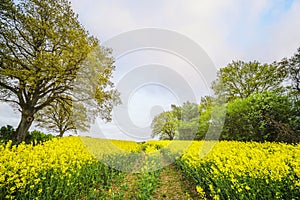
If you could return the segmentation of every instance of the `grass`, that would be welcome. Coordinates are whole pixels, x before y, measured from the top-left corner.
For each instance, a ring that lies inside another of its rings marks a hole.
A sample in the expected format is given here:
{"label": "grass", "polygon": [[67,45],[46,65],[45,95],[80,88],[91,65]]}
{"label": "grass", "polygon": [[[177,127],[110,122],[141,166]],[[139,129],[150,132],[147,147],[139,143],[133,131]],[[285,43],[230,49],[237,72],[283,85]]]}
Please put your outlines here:
{"label": "grass", "polygon": [[183,175],[176,168],[172,163],[171,165],[164,167],[160,175],[160,183],[154,195],[154,199],[160,199],[171,200],[180,199],[184,200],[193,199],[200,199],[197,194],[196,190],[194,189],[195,187],[191,182],[187,181]]}

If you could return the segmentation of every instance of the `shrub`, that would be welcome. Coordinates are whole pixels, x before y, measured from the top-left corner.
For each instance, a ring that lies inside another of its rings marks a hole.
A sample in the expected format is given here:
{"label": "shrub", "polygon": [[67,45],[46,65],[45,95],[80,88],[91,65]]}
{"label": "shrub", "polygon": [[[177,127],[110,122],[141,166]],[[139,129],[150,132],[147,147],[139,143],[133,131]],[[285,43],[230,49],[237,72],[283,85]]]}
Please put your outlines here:
{"label": "shrub", "polygon": [[6,125],[8,126],[2,126],[0,129],[0,140],[1,140],[5,143],[9,141],[10,140],[14,140],[16,137],[15,129],[10,125]]}
{"label": "shrub", "polygon": [[31,132],[28,132],[25,139],[26,140],[25,142],[29,144],[29,143],[33,143],[33,145],[36,145],[46,141],[50,140],[54,138],[54,136],[50,134],[46,134],[40,131],[36,130],[35,130]]}
{"label": "shrub", "polygon": [[[25,143],[30,144],[36,145],[46,141],[50,140],[54,138],[54,136],[50,134],[46,134],[40,131],[35,130],[31,132],[27,132],[25,139]],[[13,144],[17,144],[16,139],[16,132],[12,125],[7,125],[0,128],[0,141],[2,141],[2,143],[6,143],[11,140]]]}

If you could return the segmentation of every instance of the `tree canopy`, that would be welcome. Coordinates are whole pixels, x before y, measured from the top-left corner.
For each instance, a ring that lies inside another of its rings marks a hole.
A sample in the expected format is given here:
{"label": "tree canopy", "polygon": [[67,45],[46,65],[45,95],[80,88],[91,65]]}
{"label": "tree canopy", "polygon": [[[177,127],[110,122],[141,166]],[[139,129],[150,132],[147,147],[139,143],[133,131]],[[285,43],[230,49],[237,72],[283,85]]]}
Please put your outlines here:
{"label": "tree canopy", "polygon": [[[62,137],[65,133],[69,131],[73,131],[77,134],[77,131],[87,131],[90,127],[89,120],[87,114],[83,105],[79,103],[76,107],[72,106],[71,102],[67,103],[62,103],[57,101],[46,107],[36,115],[36,121],[38,122],[37,126],[59,133],[59,136]],[[81,109],[77,109],[80,105],[82,107]]]}
{"label": "tree canopy", "polygon": [[287,73],[285,68],[277,65],[267,64],[261,64],[257,61],[251,62],[238,61],[234,61],[225,67],[220,69],[218,72],[218,77],[212,85],[212,87],[216,95],[220,97],[225,98],[229,101],[236,98],[245,98],[253,93],[257,93],[265,91],[269,91],[280,90],[282,87],[282,83],[285,78]]}
{"label": "tree canopy", "polygon": [[[47,1],[31,0],[22,0],[18,1],[8,0],[1,1],[0,18],[0,101],[9,103],[21,112],[21,119],[16,131],[18,141],[22,141],[31,125],[37,113],[58,102],[64,105],[69,103],[69,100],[79,102],[84,99],[92,100],[93,104],[87,105],[95,112],[102,112],[103,118],[109,118],[111,108],[116,102],[116,91],[107,89],[108,85],[112,86],[109,80],[111,73],[114,68],[112,59],[109,51],[99,47],[98,40],[89,35],[79,22],[76,14],[72,11],[69,0],[51,0]],[[88,94],[86,90],[75,89],[83,86],[85,76],[82,76],[83,72],[80,68],[89,69],[85,73],[98,71],[92,80],[92,84],[87,84],[85,88],[92,89]],[[100,58],[92,54],[101,51]],[[97,82],[97,86],[93,85]]]}
{"label": "tree canopy", "polygon": [[288,78],[286,82],[288,90],[287,92],[291,101],[292,101],[292,113],[296,113],[296,115],[294,118],[295,122],[294,124],[295,130],[297,130],[299,135],[300,133],[300,114],[299,116],[300,110],[300,48],[298,48],[297,52],[290,58],[285,58],[277,64],[281,66],[285,67],[288,72]]}
{"label": "tree canopy", "polygon": [[[171,112],[179,124],[174,131],[177,133],[179,139],[220,139],[225,140],[258,141],[260,142],[269,141],[296,143],[300,141],[300,95],[299,91],[300,69],[300,47],[297,52],[290,59],[286,58],[279,62],[275,62],[272,64],[261,64],[256,61],[250,62],[234,61],[218,71],[218,78],[211,84],[216,96],[210,96],[202,97],[199,105],[194,105],[188,102],[185,103],[181,106],[171,105]],[[222,128],[221,135],[216,134],[220,128]],[[226,107],[226,116],[224,120],[224,111]],[[225,101],[225,105],[221,104]]]}
{"label": "tree canopy", "polygon": [[152,137],[158,135],[162,138],[173,140],[174,139],[194,139],[198,128],[199,122],[199,106],[195,103],[188,102],[184,102],[182,106],[171,104],[171,111],[167,111],[160,114],[155,117],[152,122]]}
{"label": "tree canopy", "polygon": [[230,139],[246,141],[279,141],[290,142],[290,143],[299,141],[300,137],[294,128],[294,117],[296,113],[293,113],[292,107],[292,103],[287,96],[279,95],[272,92],[265,92],[261,93],[254,93],[244,99],[239,98],[232,101],[227,104],[227,115],[224,130],[223,128],[222,139]]}
{"label": "tree canopy", "polygon": [[175,117],[173,113],[174,112],[168,111],[164,112],[162,112],[162,113],[154,117],[154,118],[151,125],[153,129],[152,132],[152,137],[154,137],[157,135],[158,135],[160,139],[166,139],[173,140],[177,133],[178,127],[178,121]]}
{"label": "tree canopy", "polygon": [[288,73],[288,78],[290,79],[291,85],[292,90],[296,91],[299,95],[300,93],[300,48],[298,48],[297,52],[290,58],[289,59],[287,58],[282,59],[281,61],[276,64],[281,67],[285,67],[285,68]]}

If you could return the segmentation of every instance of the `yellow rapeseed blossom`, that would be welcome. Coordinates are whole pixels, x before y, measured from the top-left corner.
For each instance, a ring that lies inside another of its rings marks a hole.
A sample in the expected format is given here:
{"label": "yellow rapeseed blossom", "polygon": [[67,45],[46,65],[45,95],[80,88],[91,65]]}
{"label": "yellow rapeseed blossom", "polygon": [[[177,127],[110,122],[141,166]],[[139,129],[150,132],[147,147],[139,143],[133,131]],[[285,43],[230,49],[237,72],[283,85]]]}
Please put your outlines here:
{"label": "yellow rapeseed blossom", "polygon": [[[35,146],[22,143],[17,146],[11,146],[11,141],[5,146],[0,146],[0,150],[1,154],[0,159],[0,188],[9,188],[10,196],[13,196],[15,190],[23,191],[28,186],[32,190],[40,181],[46,179],[46,177],[41,177],[42,172],[52,168],[55,171],[60,171],[65,172],[73,166],[79,166],[87,162],[94,160],[93,156],[86,150],[79,137],[68,137],[60,139],[55,138],[40,145]],[[41,188],[37,192],[42,193]]]}
{"label": "yellow rapeseed blossom", "polygon": [[199,186],[196,186],[196,190],[198,193],[201,199],[206,199],[206,195],[204,190]]}
{"label": "yellow rapeseed blossom", "polygon": [[[192,173],[196,180],[202,179],[197,184],[196,190],[202,198],[222,199],[225,194],[234,193],[235,197],[243,198],[247,199],[251,193],[259,192],[263,188],[256,188],[255,181],[260,180],[267,186],[276,183],[281,183],[280,187],[286,186],[293,191],[300,187],[300,144],[294,145],[290,145],[282,143],[267,143],[224,141],[219,142],[213,141],[150,141],[143,143],[101,139],[96,139],[85,137],[67,137],[59,139],[57,138],[36,146],[31,145],[27,145],[23,143],[17,146],[12,146],[11,141],[5,145],[0,145],[0,191],[5,191],[3,198],[10,199],[15,199],[15,191],[21,191],[34,190],[38,193],[43,193],[47,191],[47,187],[41,188],[38,187],[45,179],[54,177],[56,172],[61,172],[63,178],[70,180],[74,177],[78,176],[76,170],[81,169],[86,164],[91,164],[100,160],[112,161],[113,164],[122,164],[120,159],[132,159],[125,163],[132,164],[132,168],[137,167],[141,167],[141,172],[149,172],[161,168],[163,160],[167,158],[174,162],[176,158],[179,163],[184,164],[183,173]],[[274,198],[280,199],[285,197],[278,191],[274,191]],[[66,186],[72,186],[73,182],[67,181]],[[225,187],[230,192],[222,194]],[[46,173],[50,169],[54,172],[51,174]],[[220,184],[226,184],[221,186],[216,182],[220,180]],[[94,188],[94,192],[99,191]],[[252,181],[247,182],[250,178]],[[112,158],[116,158],[115,162]],[[122,169],[122,165],[118,168]],[[138,165],[134,163],[139,162]],[[208,192],[203,189],[209,190]]]}
{"label": "yellow rapeseed blossom", "polygon": [[[265,180],[266,184],[262,184],[263,186],[267,186],[272,183],[273,184],[279,183],[285,187],[289,187],[292,189],[299,187],[300,153],[300,145],[290,145],[282,143],[276,143],[264,142],[266,143],[248,142],[222,141],[215,144],[213,149],[205,157],[201,157],[201,152],[203,144],[203,141],[194,141],[188,149],[183,154],[180,160],[188,165],[192,169],[196,170],[199,169],[206,170],[210,174],[202,174],[204,181],[209,175],[212,180],[228,179],[232,181],[229,186],[225,186],[236,191],[239,198],[246,197],[252,189],[252,185],[245,185],[246,183],[244,177],[251,178],[253,181],[249,183],[254,184],[258,180]],[[219,189],[212,186],[214,185],[209,185],[211,196],[213,199],[217,199],[221,191],[225,187],[219,185]],[[278,190],[275,195],[277,199],[283,198]],[[206,169],[203,169],[203,166],[210,166]]]}
{"label": "yellow rapeseed blossom", "polygon": [[203,142],[199,142],[195,141],[183,155],[182,160],[188,163],[190,166],[197,167],[202,163],[207,162],[213,162],[217,167],[217,169],[213,167],[212,168],[216,174],[220,173],[228,175],[234,174],[242,176],[247,172],[250,177],[257,178],[269,177],[273,180],[280,180],[288,175],[291,171],[295,171],[297,175],[300,168],[300,158],[299,153],[300,149],[300,145],[294,146],[281,143],[261,143],[249,142],[245,143],[241,142],[230,142],[224,141],[217,143],[211,152],[206,157],[202,158],[199,155]]}

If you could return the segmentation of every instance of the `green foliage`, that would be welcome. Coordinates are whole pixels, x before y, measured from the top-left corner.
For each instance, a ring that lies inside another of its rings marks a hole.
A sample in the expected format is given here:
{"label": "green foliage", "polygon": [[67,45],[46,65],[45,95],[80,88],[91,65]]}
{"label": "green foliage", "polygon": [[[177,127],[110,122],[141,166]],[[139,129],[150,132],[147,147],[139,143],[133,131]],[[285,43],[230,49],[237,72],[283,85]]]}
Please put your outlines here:
{"label": "green foliage", "polygon": [[225,124],[222,135],[222,139],[249,141],[273,141],[296,142],[300,141],[299,135],[293,130],[292,123],[292,106],[288,97],[279,95],[271,92],[266,92],[262,93],[252,94],[250,96],[244,99],[239,98],[228,103],[227,108],[227,115]]}
{"label": "green foliage", "polygon": [[184,121],[189,121],[199,117],[199,108],[198,104],[189,102],[188,100],[186,103],[185,101],[181,107],[181,119],[179,120]]}
{"label": "green foliage", "polygon": [[172,104],[171,106],[172,112],[174,116],[177,120],[181,120],[182,118],[182,110],[181,106],[179,106]]}
{"label": "green foliage", "polygon": [[9,141],[10,140],[14,140],[16,136],[15,130],[12,126],[8,125],[6,126],[4,126],[0,128],[0,140],[3,140],[5,143]]}
{"label": "green foliage", "polygon": [[25,141],[26,143],[35,145],[45,142],[54,138],[55,137],[51,134],[46,134],[40,131],[36,130],[35,130],[31,132],[29,132],[27,133]]}
{"label": "green foliage", "polygon": [[278,66],[285,67],[288,73],[289,77],[289,78],[291,81],[291,86],[292,90],[299,94],[300,94],[300,48],[298,48],[298,50],[290,59],[284,58],[281,62],[277,63]]}
{"label": "green foliage", "polygon": [[292,108],[293,113],[291,113],[293,116],[293,126],[299,135],[300,133],[300,115],[299,117],[300,109],[300,48],[298,48],[298,51],[290,58],[289,59],[285,58],[280,62],[276,64],[283,67],[285,67],[288,72],[288,78],[286,82],[287,86],[288,92],[289,97],[292,102],[293,103]]}
{"label": "green foliage", "polygon": [[[195,139],[213,138],[218,139],[219,137],[214,134],[214,128],[219,129],[223,127],[221,139],[249,141],[281,141],[291,143],[300,141],[300,119],[299,115],[300,109],[300,96],[297,90],[299,71],[299,62],[300,48],[299,52],[290,59],[286,59],[279,64],[261,64],[256,61],[252,62],[234,61],[224,68],[221,68],[218,74],[218,78],[213,84],[213,88],[217,97],[203,97],[199,105],[200,115],[198,120],[195,118],[188,118],[188,120],[184,120],[183,107],[172,106],[174,115],[180,117],[181,122],[178,130],[180,139],[191,138],[189,135],[197,128],[197,133]],[[224,128],[222,124],[224,120],[222,116],[224,110],[218,102],[219,102],[228,102],[226,107],[227,113]],[[291,90],[285,90],[285,86],[291,82]],[[284,82],[289,77],[292,81]],[[193,109],[185,109],[190,111]]]}
{"label": "green foliage", "polygon": [[[114,84],[111,82],[112,74],[115,69],[114,63],[114,59],[111,54],[113,50],[96,45],[93,49],[87,56],[81,65],[80,69],[74,82],[73,93],[73,98],[76,100],[72,102],[73,109],[77,110],[74,116],[78,115],[78,112],[86,112],[88,121],[92,121],[96,116],[98,116],[105,121],[111,121],[111,113],[113,106],[117,105],[121,103],[119,96],[119,92],[114,89]],[[80,103],[84,103],[84,107],[81,106]]]}
{"label": "green foliage", "polygon": [[153,195],[159,183],[159,177],[161,170],[156,170],[156,171],[140,173],[139,176],[139,177],[141,180],[138,184],[139,191],[137,195],[137,199],[142,200],[148,200],[153,199]]}
{"label": "green foliage", "polygon": [[[60,102],[55,102],[38,113],[37,117],[36,117],[38,122],[38,126],[48,129],[48,130],[57,132],[61,138],[63,136],[65,132],[70,131],[74,131],[75,133],[79,130],[80,131],[87,131],[90,126],[89,125],[89,120],[87,114],[83,105],[82,104],[78,104],[78,105],[74,107],[70,105],[71,103],[71,99],[70,102],[66,104],[64,104]],[[81,109],[77,109],[80,107],[81,105]]]}
{"label": "green foliage", "polygon": [[175,119],[174,115],[171,111],[167,111],[158,115],[153,119],[152,124],[152,129],[153,127],[152,133],[152,137],[154,137],[157,135],[161,136],[160,137],[160,139],[166,139],[173,140],[177,132],[179,120]]}
{"label": "green foliage", "polygon": [[191,140],[195,138],[199,124],[199,106],[195,103],[188,102],[184,102],[182,106],[171,105],[172,110],[170,111],[164,112],[155,117],[152,122],[152,127],[153,129],[152,134],[153,138],[156,135],[160,135],[160,139],[168,139],[172,140],[173,138],[184,140]]}
{"label": "green foliage", "polygon": [[178,139],[181,140],[193,140],[195,137],[198,130],[199,124],[199,117],[196,117],[188,121],[181,121],[181,122],[178,128]]}
{"label": "green foliage", "polygon": [[[9,103],[17,108],[21,113],[21,120],[16,132],[18,141],[25,140],[26,133],[29,129],[38,112],[52,105],[56,102],[66,105],[70,99],[83,103],[83,97],[89,100],[87,108],[92,108],[89,115],[91,120],[97,114],[108,120],[112,107],[118,99],[118,95],[116,91],[109,88],[112,84],[109,79],[114,68],[110,50],[100,47],[96,39],[88,35],[87,31],[80,24],[76,15],[72,10],[68,0],[63,0],[59,1],[53,0],[46,1],[28,0],[13,1],[6,0],[0,4],[0,100]],[[84,73],[89,75],[83,76]]]}
{"label": "green foliage", "polygon": [[[179,125],[176,130],[179,139],[219,139],[219,135],[215,135],[222,129],[221,139],[226,140],[257,141],[270,141],[295,143],[300,141],[300,119],[299,115],[300,109],[300,96],[297,89],[299,73],[299,62],[300,48],[299,52],[290,59],[286,59],[279,64],[261,64],[256,61],[247,63],[240,61],[230,63],[227,67],[220,69],[217,80],[213,84],[213,88],[217,96],[213,97],[208,96],[201,98],[200,106],[188,102],[180,106],[171,105],[173,111],[169,111],[169,115],[173,117],[160,123],[161,127],[170,123],[176,119]],[[224,117],[225,107],[220,104],[222,102],[227,102],[226,109],[226,120]],[[162,114],[161,113],[160,118],[168,118]],[[286,81],[287,77],[294,81]],[[290,87],[287,83],[291,83]],[[223,127],[224,119],[225,123]]]}
{"label": "green foliage", "polygon": [[200,114],[199,119],[199,124],[196,137],[195,139],[199,140],[204,139],[205,136],[208,130],[210,125],[210,121],[212,114],[213,102],[213,98],[210,96],[204,96],[206,97],[202,97],[201,100],[199,107]]}
{"label": "green foliage", "polygon": [[[25,143],[30,144],[36,145],[46,141],[50,140],[55,137],[54,136],[50,134],[46,134],[40,131],[35,130],[31,132],[27,132],[25,139]],[[1,140],[5,143],[9,142],[10,141],[14,141],[14,144],[18,144],[19,143],[15,141],[16,136],[16,132],[14,128],[12,126],[8,125],[0,128],[0,140]]]}
{"label": "green foliage", "polygon": [[180,108],[181,112],[181,116],[179,125],[178,130],[178,139],[183,140],[192,140],[195,138],[199,125],[199,107],[196,103],[184,102],[182,106]]}
{"label": "green foliage", "polygon": [[215,94],[221,98],[225,98],[229,101],[238,98],[245,98],[253,93],[257,93],[265,91],[274,91],[283,90],[281,85],[286,76],[287,73],[285,68],[277,65],[261,64],[256,61],[247,63],[242,61],[234,61],[225,67],[220,69],[218,73],[218,79],[212,84]]}

